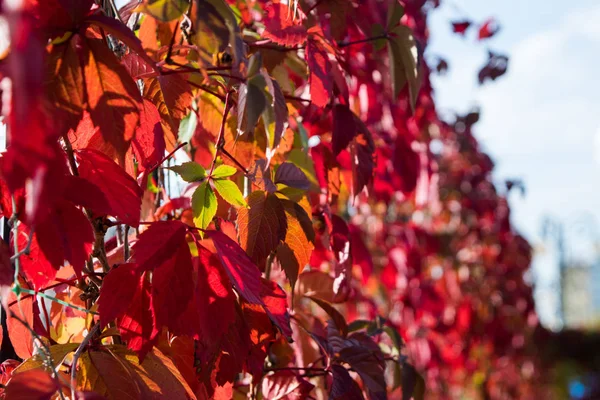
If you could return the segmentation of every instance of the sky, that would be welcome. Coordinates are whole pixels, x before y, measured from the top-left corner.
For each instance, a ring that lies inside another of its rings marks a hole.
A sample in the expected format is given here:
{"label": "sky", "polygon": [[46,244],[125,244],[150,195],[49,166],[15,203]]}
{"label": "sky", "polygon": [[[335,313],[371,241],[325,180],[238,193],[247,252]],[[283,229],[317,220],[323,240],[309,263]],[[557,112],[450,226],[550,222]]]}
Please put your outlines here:
{"label": "sky", "polygon": [[[600,41],[600,2],[593,0],[562,1],[548,0],[445,0],[439,9],[432,12],[430,22],[431,39],[426,58],[431,59],[438,55],[449,61],[450,68],[446,76],[434,78],[436,104],[442,113],[453,111],[466,112],[476,105],[481,106],[481,120],[475,127],[476,136],[496,164],[495,179],[522,178],[527,190],[524,198],[515,190],[510,196],[512,223],[537,249],[532,273],[536,283],[536,298],[541,321],[552,328],[556,323],[554,312],[558,299],[553,284],[557,277],[557,256],[550,243],[541,239],[541,226],[545,215],[564,222],[572,256],[591,260],[596,254],[592,244],[595,231],[600,231],[599,191],[597,187],[600,168],[600,79],[598,72]],[[501,31],[489,41],[476,42],[476,27],[464,38],[451,32],[450,21],[466,18],[479,23],[493,16],[501,23]],[[508,71],[505,76],[481,86],[477,83],[477,71],[486,62],[488,49],[510,55]]]}

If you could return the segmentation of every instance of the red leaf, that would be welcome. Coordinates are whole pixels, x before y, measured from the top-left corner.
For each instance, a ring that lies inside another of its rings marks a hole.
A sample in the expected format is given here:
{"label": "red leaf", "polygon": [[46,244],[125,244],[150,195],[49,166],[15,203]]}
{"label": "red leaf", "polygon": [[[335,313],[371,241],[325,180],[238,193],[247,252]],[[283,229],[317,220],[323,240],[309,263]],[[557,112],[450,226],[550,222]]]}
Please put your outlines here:
{"label": "red leaf", "polygon": [[139,278],[135,287],[129,288],[135,293],[124,316],[119,319],[118,325],[121,336],[127,343],[128,348],[138,353],[141,362],[147,353],[152,347],[158,335],[158,330],[155,321],[154,305],[150,293],[150,285],[144,272]]}
{"label": "red leaf", "polygon": [[314,40],[308,40],[306,48],[306,59],[309,70],[309,80],[311,99],[312,103],[318,107],[325,107],[328,103],[331,96],[332,85],[330,80],[329,73],[331,68],[331,64],[328,59],[328,53]]}
{"label": "red leaf", "polygon": [[137,85],[110,49],[99,39],[85,38],[84,68],[85,82],[91,117],[95,126],[98,126],[105,141],[114,147],[120,162],[122,162],[139,121],[139,110],[141,106],[141,96]]}
{"label": "red leaf", "polygon": [[420,160],[419,156],[412,148],[411,141],[407,139],[404,135],[399,135],[396,140],[392,162],[395,171],[400,177],[400,184],[399,189],[405,194],[410,194],[415,190],[419,174],[420,164]]}
{"label": "red leaf", "polygon": [[478,40],[482,40],[493,37],[498,31],[499,31],[500,27],[496,20],[494,18],[490,18],[487,20],[480,26],[478,34]]}
{"label": "red leaf", "polygon": [[70,201],[76,205],[82,206],[98,214],[110,214],[111,210],[110,204],[107,199],[103,191],[97,186],[91,182],[79,176],[68,175],[66,178],[67,183],[65,188],[64,195],[65,200]]}
{"label": "red leaf", "polygon": [[100,294],[98,301],[98,312],[100,316],[100,322],[102,327],[125,314],[129,308],[136,294],[135,288],[140,279],[140,274],[137,272],[135,264],[123,264],[114,268],[107,274],[102,283]]}
{"label": "red leaf", "polygon": [[163,128],[162,129],[160,115],[155,105],[147,99],[144,99],[140,117],[140,124],[133,139],[131,148],[139,164],[139,172],[153,167],[163,158],[165,151],[165,144]]}
{"label": "red leaf", "polygon": [[340,104],[336,104],[333,108],[332,112],[333,118],[332,147],[334,156],[337,156],[342,150],[346,149],[357,133],[357,128],[354,114],[347,105]]}
{"label": "red leaf", "polygon": [[[174,254],[167,260],[153,270],[152,283],[152,296],[156,315],[156,319],[158,327],[167,326],[172,334],[176,335],[187,333],[185,313],[188,304],[192,299],[194,295],[194,285],[192,272],[193,268],[191,256],[188,244],[185,240],[176,247],[174,247]],[[202,307],[205,305],[195,304],[196,307]]]}
{"label": "red leaf", "polygon": [[144,88],[144,96],[155,104],[161,116],[161,121],[165,134],[165,142],[167,147],[167,151],[171,151],[175,146],[177,141],[180,122],[187,114],[192,102],[192,92],[191,87],[187,80],[179,74],[173,74],[171,75],[162,75],[155,78],[146,80]]}
{"label": "red leaf", "polygon": [[5,393],[6,398],[12,400],[50,400],[56,392],[60,388],[57,382],[45,371],[41,369],[35,369],[15,374],[6,386]]}
{"label": "red leaf", "polygon": [[471,22],[467,20],[462,20],[464,21],[454,21],[452,22],[453,32],[464,36],[466,33],[467,29],[471,26]]}
{"label": "red leaf", "polygon": [[131,29],[115,18],[111,18],[103,14],[96,14],[86,18],[86,23],[95,25],[101,28],[113,36],[121,41],[137,54],[152,67],[155,65],[154,60],[147,55],[143,47],[141,42]]}
{"label": "red leaf", "polygon": [[214,346],[221,340],[222,336],[226,334],[230,327],[235,321],[235,296],[231,288],[231,283],[225,271],[220,264],[217,256],[211,253],[206,249],[200,246],[199,249],[199,258],[196,259],[196,266],[198,277],[198,283],[196,289],[196,297],[194,301],[198,306],[196,307],[202,333],[200,340],[208,346]]}
{"label": "red leaf", "polygon": [[351,255],[353,264],[361,266],[362,278],[363,285],[367,283],[369,278],[373,271],[373,262],[372,257],[362,238],[360,229],[354,225],[349,225],[351,242]]}
{"label": "red leaf", "polygon": [[254,304],[263,304],[260,294],[261,290],[261,273],[243,249],[238,244],[223,233],[218,231],[209,231],[209,236],[213,241],[219,258],[222,264],[230,278],[233,286],[242,297],[247,301]]}
{"label": "red leaf", "polygon": [[329,396],[329,400],[364,400],[364,397],[360,388],[357,383],[353,380],[345,368],[339,365],[332,365],[333,380]]}
{"label": "red leaf", "polygon": [[133,253],[133,259],[140,270],[149,271],[153,270],[169,260],[178,252],[182,243],[186,243],[185,239],[187,226],[179,221],[160,221],[151,224],[148,229],[141,234],[132,249]]}
{"label": "red leaf", "polygon": [[134,227],[139,225],[141,205],[141,197],[143,193],[137,182],[112,160],[105,155],[97,151],[89,149],[76,150],[76,156],[79,163],[79,173],[81,177],[90,181],[103,191],[107,199],[111,210],[110,214],[114,216],[124,223]]}
{"label": "red leaf", "polygon": [[86,16],[90,13],[94,4],[94,0],[36,0],[35,13],[41,27],[51,33],[56,35],[64,33],[64,31],[73,29],[84,20]]}
{"label": "red leaf", "polygon": [[265,376],[262,382],[262,392],[263,398],[275,400],[278,399],[305,399],[314,387],[314,385],[290,371],[279,371],[274,374]]}
{"label": "red leaf", "polygon": [[84,265],[90,255],[95,238],[93,229],[87,217],[77,208],[69,202],[63,201],[57,205],[50,216],[35,228],[35,234],[39,247],[53,266],[57,269],[62,266],[65,260],[69,261],[77,273],[80,275]]}
{"label": "red leaf", "polygon": [[266,38],[270,39],[274,42],[286,46],[295,46],[300,45],[306,41],[307,37],[307,33],[306,29],[301,23],[300,19],[294,19],[294,14],[286,4],[280,3],[273,3],[267,9],[267,14],[264,19],[265,29],[262,35]]}
{"label": "red leaf", "polygon": [[292,332],[290,324],[290,316],[288,311],[287,296],[286,292],[278,285],[274,282],[266,279],[262,279],[262,284],[261,297],[265,305],[265,310],[275,325],[279,327],[283,335],[290,339],[292,336]]}
{"label": "red leaf", "polygon": [[[24,254],[20,256],[21,268],[25,276],[32,284],[35,289],[40,289],[55,278],[58,266],[54,267],[40,248],[35,233],[30,245],[30,249],[29,254]],[[18,235],[19,233],[18,241],[19,249],[23,249],[27,244],[30,231],[25,225],[19,223]]]}

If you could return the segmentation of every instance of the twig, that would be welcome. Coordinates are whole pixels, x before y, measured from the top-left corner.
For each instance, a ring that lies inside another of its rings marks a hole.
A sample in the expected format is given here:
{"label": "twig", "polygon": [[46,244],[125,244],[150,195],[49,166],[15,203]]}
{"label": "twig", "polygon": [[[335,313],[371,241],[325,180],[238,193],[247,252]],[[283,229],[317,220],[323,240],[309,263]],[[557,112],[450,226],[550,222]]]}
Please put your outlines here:
{"label": "twig", "polygon": [[[74,354],[73,359],[71,365],[71,381],[75,382],[76,375],[77,365],[79,359],[92,337],[99,328],[101,324],[95,324],[92,328],[88,333],[79,346]],[[71,398],[73,399],[77,398],[75,396],[76,385],[72,383],[71,388]]]}
{"label": "twig", "polygon": [[243,171],[245,175],[248,175],[249,171],[232,155],[223,147],[221,149],[222,153],[228,157],[231,161],[235,163],[237,167]]}
{"label": "twig", "polygon": [[155,171],[160,165],[174,155],[175,151],[176,152],[187,144],[187,142],[185,142],[180,144],[173,150],[157,163],[150,169],[149,169],[147,173],[148,175]]}
{"label": "twig", "polygon": [[220,130],[217,138],[216,145],[216,150],[213,158],[208,176],[212,176],[216,163],[217,158],[223,146],[220,142],[224,142],[224,135],[225,127],[227,119],[231,105],[230,100],[232,92],[230,90],[226,95]]}
{"label": "twig", "polygon": [[381,34],[383,35],[379,35],[367,38],[349,42],[339,42],[337,43],[338,47],[342,48],[353,45],[363,43],[374,41],[382,39],[388,39],[388,35],[386,34]]}
{"label": "twig", "polygon": [[128,235],[129,229],[130,228],[129,225],[125,225],[124,234],[124,259],[125,263],[129,258],[130,254],[129,243]]}
{"label": "twig", "polygon": [[225,96],[223,96],[215,92],[211,89],[210,89],[205,85],[200,85],[190,81],[191,82],[187,82],[192,86],[202,90],[214,96],[224,102],[225,100]]}

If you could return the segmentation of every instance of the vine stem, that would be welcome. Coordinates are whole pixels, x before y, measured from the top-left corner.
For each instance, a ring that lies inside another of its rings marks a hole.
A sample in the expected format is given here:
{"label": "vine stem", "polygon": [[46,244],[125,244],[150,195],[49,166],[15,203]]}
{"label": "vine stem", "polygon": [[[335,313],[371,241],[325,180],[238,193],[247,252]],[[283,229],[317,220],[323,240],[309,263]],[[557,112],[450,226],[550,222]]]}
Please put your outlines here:
{"label": "vine stem", "polygon": [[157,163],[152,168],[147,171],[148,176],[149,175],[153,172],[163,163],[174,155],[177,151],[189,143],[185,142],[184,142],[180,144],[162,159]]}
{"label": "vine stem", "polygon": [[379,35],[367,38],[349,42],[339,42],[337,43],[338,47],[342,48],[357,44],[359,44],[374,41],[382,39],[387,39],[389,38],[388,34],[381,34],[383,35]]}
{"label": "vine stem", "polygon": [[223,147],[222,142],[224,142],[224,134],[226,122],[231,106],[230,100],[232,91],[228,91],[225,97],[225,104],[223,112],[222,117],[221,125],[216,143],[216,148],[214,156],[211,164],[210,171],[208,175],[212,176],[216,163],[217,158],[219,154]]}
{"label": "vine stem", "polygon": [[77,398],[75,396],[76,384],[74,384],[76,376],[77,365],[78,361],[90,340],[95,333],[99,328],[101,324],[95,324],[80,344],[75,353],[71,365],[71,398],[73,399]]}

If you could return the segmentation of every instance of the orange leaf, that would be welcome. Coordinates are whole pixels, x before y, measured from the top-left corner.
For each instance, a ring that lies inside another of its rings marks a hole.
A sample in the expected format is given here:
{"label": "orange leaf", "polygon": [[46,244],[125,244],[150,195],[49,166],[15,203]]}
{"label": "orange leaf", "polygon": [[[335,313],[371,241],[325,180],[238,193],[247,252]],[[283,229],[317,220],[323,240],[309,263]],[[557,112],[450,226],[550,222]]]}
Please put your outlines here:
{"label": "orange leaf", "polygon": [[241,245],[260,269],[264,268],[266,260],[270,253],[276,249],[280,241],[285,240],[287,228],[286,214],[281,201],[273,194],[266,193],[262,191],[255,191],[247,197],[248,209],[243,208],[238,211],[237,220]]}
{"label": "orange leaf", "polygon": [[124,161],[124,157],[139,121],[139,111],[141,107],[141,98],[138,87],[125,68],[107,46],[100,39],[84,38],[86,50],[84,57],[84,68],[85,82],[90,110],[90,114],[95,126],[99,127],[104,140],[114,147],[121,163]]}
{"label": "orange leaf", "polygon": [[59,388],[57,383],[46,371],[36,369],[17,374],[10,380],[6,387],[5,392],[6,399],[15,400],[50,400]]}

